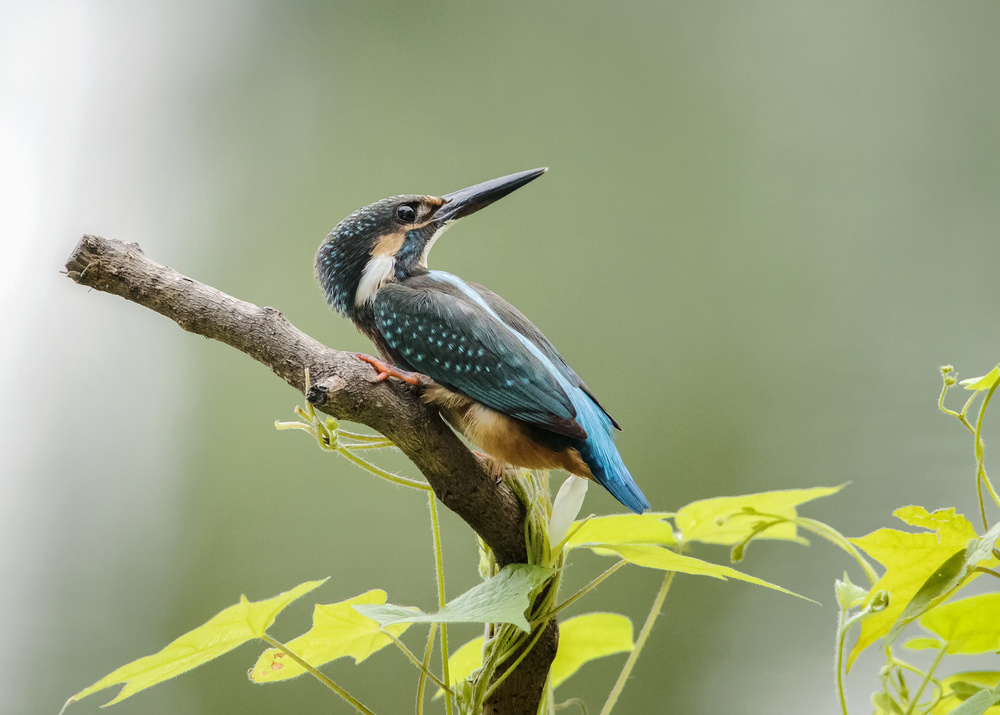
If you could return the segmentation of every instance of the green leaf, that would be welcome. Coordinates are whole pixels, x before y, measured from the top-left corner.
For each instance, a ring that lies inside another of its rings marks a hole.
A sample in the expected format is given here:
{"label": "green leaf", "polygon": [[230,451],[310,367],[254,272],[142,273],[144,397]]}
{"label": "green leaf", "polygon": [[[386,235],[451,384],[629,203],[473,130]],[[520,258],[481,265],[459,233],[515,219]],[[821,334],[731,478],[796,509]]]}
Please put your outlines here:
{"label": "green leaf", "polygon": [[577,521],[573,526],[583,525],[567,540],[566,549],[582,547],[592,543],[615,544],[647,544],[669,546],[676,546],[677,540],[672,527],[663,520],[672,515],[667,513],[649,513],[640,515],[636,514],[605,516],[592,518],[585,522]]}
{"label": "green leaf", "polygon": [[715,564],[688,556],[679,554],[658,546],[623,544],[591,544],[587,546],[600,555],[617,554],[629,562],[644,567],[689,574],[709,576],[723,580],[731,578],[766,587],[813,602],[812,600],[764,580],[745,574],[730,567]]}
{"label": "green leaf", "polygon": [[529,595],[548,580],[553,573],[552,569],[524,564],[513,564],[505,567],[495,576],[476,586],[447,604],[437,614],[427,614],[416,609],[392,605],[358,605],[353,607],[360,613],[379,622],[384,627],[393,623],[434,622],[442,623],[459,622],[510,623],[527,633],[531,627],[523,614],[530,604]]}
{"label": "green leaf", "polygon": [[[705,543],[733,546],[754,535],[756,524],[778,517],[791,520],[797,517],[796,507],[809,501],[836,493],[846,485],[836,487],[784,490],[696,501],[680,509],[674,519],[686,542],[698,541]],[[787,520],[762,531],[756,538],[802,541],[798,536],[796,526]]]}
{"label": "green leaf", "polygon": [[891,697],[885,691],[879,691],[872,694],[872,702],[876,709],[874,715],[904,715],[902,711]]}
{"label": "green leaf", "polygon": [[951,711],[951,715],[983,715],[995,708],[991,707],[1000,702],[1000,687],[988,690],[981,690],[967,699],[958,707]]}
{"label": "green leaf", "polygon": [[929,649],[936,650],[940,649],[943,645],[943,643],[937,639],[925,637],[911,639],[904,643],[904,647],[913,650]]}
{"label": "green leaf", "polygon": [[951,654],[973,654],[1000,651],[1000,593],[986,593],[940,605],[926,612],[920,619],[921,626],[939,636],[946,641],[946,653]]}
{"label": "green leaf", "polygon": [[[957,673],[946,677],[941,681],[942,691],[945,695],[926,715],[945,715],[955,712],[955,708],[961,703],[982,690],[995,687],[1000,681],[1000,672],[994,671],[974,671]],[[1000,705],[985,711],[991,715],[1000,715]]]}
{"label": "green leaf", "polygon": [[891,645],[906,627],[923,613],[947,597],[952,590],[957,587],[967,574],[965,566],[969,554],[972,550],[974,542],[970,542],[966,549],[958,551],[937,568],[927,579],[909,601],[886,635],[885,645]]}
{"label": "green leaf", "polygon": [[1000,522],[982,538],[970,541],[964,550],[957,552],[930,575],[907,605],[886,636],[886,644],[891,644],[910,623],[921,615],[946,599],[964,582],[979,575],[973,569],[984,561],[995,563],[992,550],[1000,533]]}
{"label": "green leaf", "polygon": [[557,653],[550,670],[550,682],[553,688],[558,687],[576,672],[583,665],[592,660],[614,654],[631,651],[634,647],[632,623],[627,617],[614,613],[588,613],[567,620],[559,624],[559,641]]}
{"label": "green leaf", "polygon": [[931,513],[920,507],[911,506],[899,509],[893,514],[909,525],[931,529],[934,533],[913,533],[884,528],[862,537],[849,540],[887,568],[884,575],[869,591],[866,605],[876,593],[884,591],[889,593],[889,606],[862,619],[858,639],[848,657],[848,668],[863,650],[887,634],[920,589],[947,561],[966,548],[976,534],[970,522],[953,509],[941,510]]}
{"label": "green leaf", "polygon": [[76,701],[92,693],[117,684],[127,684],[108,705],[116,703],[142,690],[193,669],[251,640],[262,637],[280,612],[293,601],[324,583],[324,579],[304,583],[273,598],[251,603],[242,595],[238,603],[223,610],[201,626],[181,636],[157,653],[134,661],[119,668],[94,684],[73,696],[72,701]]}
{"label": "green leaf", "polygon": [[[392,639],[381,628],[378,622],[360,614],[352,606],[359,604],[385,604],[387,594],[381,590],[372,590],[348,600],[314,607],[313,626],[309,631],[285,644],[288,649],[316,668],[336,659],[351,656],[358,664],[377,651],[392,643]],[[294,678],[306,672],[305,668],[290,658],[281,649],[269,648],[261,655],[249,674],[250,681],[264,683]],[[398,637],[408,628],[410,624],[388,626],[385,630]]]}
{"label": "green leaf", "polygon": [[989,373],[981,377],[968,379],[958,382],[966,389],[972,391],[984,391],[993,388],[1000,380],[1000,365],[996,365]]}
{"label": "green leaf", "polygon": [[[612,613],[590,613],[571,618],[559,624],[559,640],[557,653],[550,670],[550,682],[553,688],[557,687],[570,677],[585,663],[598,658],[622,652],[629,652],[633,649],[632,624],[626,616]],[[459,682],[468,678],[482,666],[483,637],[477,637],[462,646],[449,657],[449,671],[453,682]],[[434,699],[438,698],[444,693],[439,689]]]}

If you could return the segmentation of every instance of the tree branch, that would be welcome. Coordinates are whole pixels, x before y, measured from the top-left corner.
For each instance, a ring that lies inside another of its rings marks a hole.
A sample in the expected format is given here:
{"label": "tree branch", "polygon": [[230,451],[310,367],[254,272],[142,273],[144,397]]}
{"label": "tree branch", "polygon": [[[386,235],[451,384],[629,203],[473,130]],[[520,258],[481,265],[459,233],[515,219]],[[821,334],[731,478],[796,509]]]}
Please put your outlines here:
{"label": "tree branch", "polygon": [[[68,274],[76,283],[125,298],[166,316],[187,331],[226,343],[270,368],[279,377],[300,392],[304,392],[306,368],[314,385],[307,396],[317,409],[334,417],[367,425],[390,439],[419,469],[443,504],[462,518],[490,546],[500,566],[527,561],[524,533],[525,509],[505,483],[496,483],[481,460],[471,453],[434,410],[423,402],[417,389],[394,379],[375,383],[373,368],[349,353],[331,349],[294,327],[278,310],[245,302],[148,259],[137,245],[86,235],[80,240],[66,264]],[[559,633],[553,620],[533,650],[487,703],[487,713],[536,713]]]}

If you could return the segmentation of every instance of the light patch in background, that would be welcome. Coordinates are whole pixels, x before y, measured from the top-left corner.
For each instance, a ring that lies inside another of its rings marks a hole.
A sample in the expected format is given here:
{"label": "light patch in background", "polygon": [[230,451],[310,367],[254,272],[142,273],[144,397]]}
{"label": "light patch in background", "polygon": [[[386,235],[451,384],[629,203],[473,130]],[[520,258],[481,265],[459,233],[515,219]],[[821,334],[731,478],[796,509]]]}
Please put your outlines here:
{"label": "light patch in background", "polygon": [[[160,216],[155,227],[137,206],[148,200],[148,183],[139,180],[147,171],[182,187],[198,157],[176,156],[174,162],[145,162],[174,150],[157,145],[157,134],[175,125],[178,113],[188,111],[177,96],[158,93],[167,84],[195,94],[221,70],[248,15],[235,19],[224,2],[206,9],[147,3],[119,7],[108,2],[43,2],[0,4],[0,335],[0,543],[2,635],[9,647],[0,652],[0,691],[9,712],[37,711],[40,681],[65,683],[87,672],[88,656],[106,646],[76,636],[98,624],[149,612],[149,599],[168,605],[177,564],[171,546],[178,530],[177,505],[185,485],[175,429],[185,397],[187,365],[167,336],[171,326],[109,296],[76,287],[60,271],[82,233],[125,230],[130,220],[144,228],[142,235],[109,235],[130,241],[164,234],[175,245],[191,239],[182,230],[192,211],[181,202],[175,215]],[[83,626],[61,607],[69,583],[76,606],[93,621]],[[140,564],[157,563],[154,579],[131,579]],[[97,581],[95,573],[120,573],[120,582]],[[142,402],[146,395],[157,395],[155,406]],[[143,127],[145,131],[123,132],[122,127]]]}

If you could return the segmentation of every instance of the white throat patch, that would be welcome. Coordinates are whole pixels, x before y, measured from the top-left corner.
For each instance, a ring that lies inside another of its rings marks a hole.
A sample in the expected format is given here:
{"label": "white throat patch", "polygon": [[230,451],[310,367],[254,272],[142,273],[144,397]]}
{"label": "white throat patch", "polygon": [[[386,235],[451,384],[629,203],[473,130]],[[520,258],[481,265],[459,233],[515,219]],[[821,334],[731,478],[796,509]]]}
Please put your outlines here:
{"label": "white throat patch", "polygon": [[422,268],[427,268],[428,256],[431,249],[437,240],[445,230],[447,230],[455,221],[449,221],[442,224],[426,243],[422,252],[419,264]]}
{"label": "white throat patch", "polygon": [[374,298],[379,289],[392,278],[395,268],[395,255],[375,255],[369,261],[365,267],[355,295],[355,306],[360,307]]}

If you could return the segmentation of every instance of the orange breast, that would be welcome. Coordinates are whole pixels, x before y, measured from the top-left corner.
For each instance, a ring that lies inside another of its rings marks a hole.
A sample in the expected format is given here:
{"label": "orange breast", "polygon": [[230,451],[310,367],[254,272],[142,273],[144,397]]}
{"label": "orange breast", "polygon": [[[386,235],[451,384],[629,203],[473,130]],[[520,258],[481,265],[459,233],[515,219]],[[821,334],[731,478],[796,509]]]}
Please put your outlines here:
{"label": "orange breast", "polygon": [[501,462],[524,468],[539,469],[563,469],[577,476],[593,479],[592,474],[577,450],[571,447],[555,450],[539,443],[531,437],[531,427],[522,421],[499,412],[483,405],[466,396],[451,391],[439,385],[434,385],[425,390],[424,399],[438,407],[449,422],[479,448]]}

